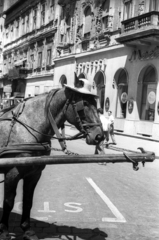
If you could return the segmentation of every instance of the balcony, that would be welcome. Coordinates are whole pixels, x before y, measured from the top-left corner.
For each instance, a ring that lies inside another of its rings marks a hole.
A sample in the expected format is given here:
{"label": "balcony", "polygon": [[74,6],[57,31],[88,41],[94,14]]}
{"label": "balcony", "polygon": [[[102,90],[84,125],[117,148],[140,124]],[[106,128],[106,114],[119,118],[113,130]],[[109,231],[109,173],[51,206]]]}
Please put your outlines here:
{"label": "balcony", "polygon": [[159,12],[157,11],[151,11],[153,12],[146,13],[133,18],[132,18],[122,21],[122,25],[121,34],[116,40],[120,43],[128,45],[145,45],[158,44],[159,38]]}

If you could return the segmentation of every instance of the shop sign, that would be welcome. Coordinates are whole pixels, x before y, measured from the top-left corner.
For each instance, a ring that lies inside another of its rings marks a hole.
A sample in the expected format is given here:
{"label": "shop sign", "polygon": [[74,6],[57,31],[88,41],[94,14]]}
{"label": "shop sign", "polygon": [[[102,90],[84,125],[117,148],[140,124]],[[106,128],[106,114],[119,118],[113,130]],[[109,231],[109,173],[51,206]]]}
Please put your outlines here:
{"label": "shop sign", "polygon": [[110,107],[110,101],[108,97],[107,96],[105,103],[105,109],[107,113]]}
{"label": "shop sign", "polygon": [[128,96],[126,92],[123,92],[121,96],[121,101],[122,103],[126,103],[128,98]]}
{"label": "shop sign", "polygon": [[130,62],[133,62],[135,60],[139,60],[143,61],[144,60],[148,60],[156,58],[159,58],[159,46],[156,46],[153,50],[149,51],[145,51],[143,52],[140,50],[139,49],[132,51],[131,57],[129,59]]}
{"label": "shop sign", "polygon": [[132,99],[131,98],[128,102],[128,111],[130,115],[133,111],[134,105],[134,100]]}
{"label": "shop sign", "polygon": [[150,104],[151,104],[155,103],[156,99],[156,95],[155,92],[151,91],[152,92],[149,92],[147,99],[149,103]]}

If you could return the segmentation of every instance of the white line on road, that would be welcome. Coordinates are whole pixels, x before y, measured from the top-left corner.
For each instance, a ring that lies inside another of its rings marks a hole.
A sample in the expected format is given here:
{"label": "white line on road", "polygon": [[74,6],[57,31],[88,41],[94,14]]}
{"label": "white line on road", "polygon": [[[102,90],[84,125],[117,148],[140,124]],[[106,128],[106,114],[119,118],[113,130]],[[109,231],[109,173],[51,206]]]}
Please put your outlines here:
{"label": "white line on road", "polygon": [[86,178],[87,180],[94,189],[106,204],[111,211],[115,216],[117,218],[105,218],[107,217],[102,218],[102,221],[105,222],[126,222],[125,218],[123,216],[114,205],[109,199],[102,191],[95,183],[91,178]]}

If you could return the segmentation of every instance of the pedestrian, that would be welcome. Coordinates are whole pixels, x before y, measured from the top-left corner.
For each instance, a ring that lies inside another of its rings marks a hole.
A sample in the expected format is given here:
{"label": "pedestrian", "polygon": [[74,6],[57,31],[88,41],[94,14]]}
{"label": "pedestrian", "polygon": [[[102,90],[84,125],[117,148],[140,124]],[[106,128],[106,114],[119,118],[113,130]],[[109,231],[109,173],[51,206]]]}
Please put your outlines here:
{"label": "pedestrian", "polygon": [[109,121],[109,133],[111,137],[113,144],[116,145],[117,144],[115,139],[114,132],[114,118],[112,114],[112,111],[108,111]]}
{"label": "pedestrian", "polygon": [[97,111],[99,115],[100,121],[101,121],[104,134],[104,138],[100,143],[96,145],[95,152],[95,154],[101,154],[101,155],[105,154],[104,149],[104,140],[106,140],[106,144],[109,140],[109,123],[108,119],[104,116],[103,111],[103,110],[104,109],[101,108],[97,109]]}

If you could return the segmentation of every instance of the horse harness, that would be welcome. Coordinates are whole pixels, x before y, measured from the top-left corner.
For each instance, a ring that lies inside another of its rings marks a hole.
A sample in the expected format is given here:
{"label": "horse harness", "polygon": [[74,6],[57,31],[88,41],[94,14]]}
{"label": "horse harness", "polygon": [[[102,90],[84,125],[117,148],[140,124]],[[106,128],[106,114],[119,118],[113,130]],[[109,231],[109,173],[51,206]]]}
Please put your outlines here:
{"label": "horse harness", "polygon": [[49,137],[58,139],[62,149],[66,154],[70,154],[71,152],[66,149],[65,139],[66,140],[73,140],[86,137],[88,133],[88,128],[94,126],[99,126],[102,124],[98,123],[88,123],[84,120],[85,118],[84,105],[84,101],[82,100],[75,102],[74,97],[75,99],[74,92],[71,96],[66,102],[63,111],[64,115],[66,114],[68,107],[70,104],[72,105],[78,128],[79,126],[80,133],[79,133],[74,136],[67,138],[64,135],[64,126],[62,126],[62,137],[57,126],[55,120],[52,115],[50,109],[50,105],[51,101],[56,93],[60,89],[56,89],[51,91],[52,95],[47,108],[48,113],[48,117],[53,130],[57,137],[53,137],[49,135],[45,134],[42,133],[24,123],[18,119],[20,115],[23,111],[25,106],[25,103],[27,99],[17,105],[17,107],[12,109],[12,117],[9,117],[3,118],[3,114],[0,115],[0,121],[4,121],[6,120],[11,121],[9,133],[7,141],[5,145],[0,148],[0,157],[6,154],[11,153],[33,152],[38,150],[41,151],[47,152],[51,150],[50,143],[32,143],[18,144],[8,145],[9,143],[10,137],[14,124],[17,122],[21,124],[28,129],[29,128],[36,132],[37,132],[42,135],[49,136]]}

